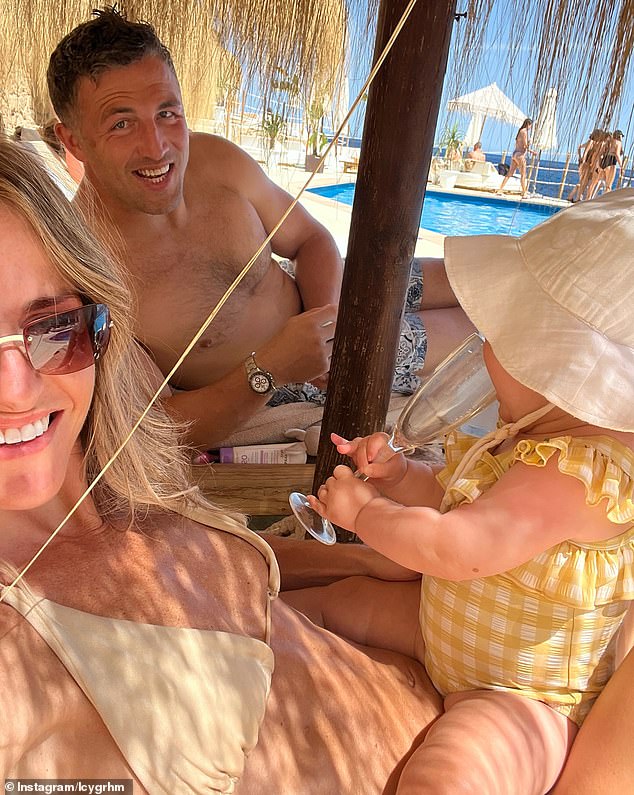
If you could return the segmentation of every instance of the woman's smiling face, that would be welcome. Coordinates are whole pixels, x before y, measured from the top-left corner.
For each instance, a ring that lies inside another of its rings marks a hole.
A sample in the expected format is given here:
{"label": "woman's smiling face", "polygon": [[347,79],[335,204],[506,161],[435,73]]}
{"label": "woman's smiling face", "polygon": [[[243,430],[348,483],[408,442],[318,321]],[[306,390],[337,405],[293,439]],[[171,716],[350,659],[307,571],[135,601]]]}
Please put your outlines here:
{"label": "woman's smiling face", "polygon": [[[79,439],[93,396],[95,369],[92,365],[81,371],[64,375],[43,375],[34,370],[18,342],[8,340],[0,345],[0,510],[29,510],[43,505],[55,497],[69,478],[75,483],[82,477],[82,452]],[[0,269],[2,288],[0,292],[0,338],[18,335],[27,323],[81,306],[81,299],[69,284],[65,283],[48,259],[35,234],[22,218],[6,206],[0,204]]]}

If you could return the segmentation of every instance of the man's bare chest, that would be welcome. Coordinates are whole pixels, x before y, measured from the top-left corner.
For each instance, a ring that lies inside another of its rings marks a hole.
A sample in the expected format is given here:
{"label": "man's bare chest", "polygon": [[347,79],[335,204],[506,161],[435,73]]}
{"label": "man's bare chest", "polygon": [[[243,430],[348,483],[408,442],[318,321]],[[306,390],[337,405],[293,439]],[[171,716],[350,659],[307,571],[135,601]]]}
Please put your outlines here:
{"label": "man's bare chest", "polygon": [[[184,227],[156,236],[138,234],[128,238],[125,256],[137,298],[139,327],[143,338],[158,325],[162,328],[168,314],[177,325],[179,318],[186,318],[185,325],[189,330],[194,322],[203,320],[218,302],[262,245],[266,235],[259,218],[250,204],[244,200],[224,196],[224,201],[203,212],[194,213]],[[237,286],[223,311],[226,318],[242,306],[257,298],[271,267],[270,247],[267,245]]]}
{"label": "man's bare chest", "polygon": [[[181,290],[194,292],[202,288],[222,294],[262,245],[265,238],[265,232],[258,217],[253,218],[248,206],[236,207],[237,212],[233,215],[224,210],[214,214],[201,214],[181,229],[171,230],[157,237],[147,236],[129,239],[126,249],[126,258],[131,275],[136,279],[143,291],[161,290],[164,285],[178,285]],[[240,288],[242,292],[252,290],[265,273],[270,261],[270,248],[267,244],[243,280]]]}

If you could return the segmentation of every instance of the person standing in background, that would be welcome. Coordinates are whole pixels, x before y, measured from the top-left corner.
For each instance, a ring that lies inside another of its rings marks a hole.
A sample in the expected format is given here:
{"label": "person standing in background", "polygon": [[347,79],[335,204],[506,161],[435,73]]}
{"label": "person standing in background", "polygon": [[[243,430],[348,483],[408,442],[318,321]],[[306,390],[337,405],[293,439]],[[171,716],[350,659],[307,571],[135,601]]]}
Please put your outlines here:
{"label": "person standing in background", "polygon": [[501,195],[504,191],[505,185],[517,170],[519,170],[520,176],[522,195],[522,199],[528,195],[526,177],[526,153],[535,154],[530,148],[528,135],[533,123],[531,118],[526,118],[520,127],[516,135],[515,146],[511,159],[511,164],[508,172],[504,178],[500,188],[495,192]]}

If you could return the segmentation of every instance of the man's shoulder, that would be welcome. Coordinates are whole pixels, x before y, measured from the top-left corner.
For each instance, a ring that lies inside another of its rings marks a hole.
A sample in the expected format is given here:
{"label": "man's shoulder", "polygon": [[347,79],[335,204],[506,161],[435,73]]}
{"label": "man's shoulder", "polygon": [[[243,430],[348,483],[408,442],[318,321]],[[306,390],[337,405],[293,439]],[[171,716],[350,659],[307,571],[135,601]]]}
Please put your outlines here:
{"label": "man's shoulder", "polygon": [[206,133],[190,132],[190,150],[186,181],[190,189],[208,191],[213,188],[228,190],[243,196],[253,197],[267,191],[269,183],[264,173],[256,161],[240,147],[223,137]]}
{"label": "man's shoulder", "polygon": [[238,146],[225,138],[213,134],[198,132],[190,132],[190,143],[189,166],[193,165],[197,171],[207,169],[217,171],[219,168],[228,172],[237,165],[246,168],[251,166],[256,167],[256,162],[251,156]]}

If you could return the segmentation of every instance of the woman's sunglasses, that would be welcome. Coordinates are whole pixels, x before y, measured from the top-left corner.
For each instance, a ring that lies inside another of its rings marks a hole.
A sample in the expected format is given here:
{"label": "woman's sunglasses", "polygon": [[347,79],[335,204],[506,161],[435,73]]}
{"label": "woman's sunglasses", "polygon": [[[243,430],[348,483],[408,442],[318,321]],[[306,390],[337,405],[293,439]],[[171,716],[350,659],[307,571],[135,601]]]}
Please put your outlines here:
{"label": "woman's sunglasses", "polygon": [[80,371],[92,365],[106,350],[108,343],[112,324],[108,307],[102,304],[89,304],[64,312],[40,318],[27,324],[23,329],[21,334],[0,337],[0,346],[6,343],[23,346],[27,359],[35,371],[46,375],[62,375]]}

